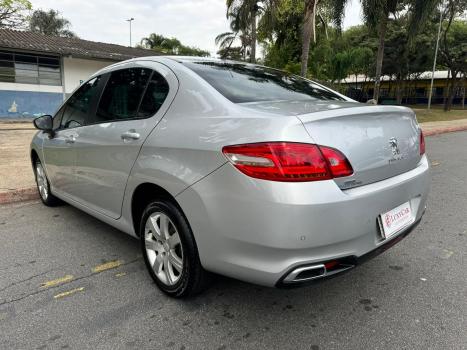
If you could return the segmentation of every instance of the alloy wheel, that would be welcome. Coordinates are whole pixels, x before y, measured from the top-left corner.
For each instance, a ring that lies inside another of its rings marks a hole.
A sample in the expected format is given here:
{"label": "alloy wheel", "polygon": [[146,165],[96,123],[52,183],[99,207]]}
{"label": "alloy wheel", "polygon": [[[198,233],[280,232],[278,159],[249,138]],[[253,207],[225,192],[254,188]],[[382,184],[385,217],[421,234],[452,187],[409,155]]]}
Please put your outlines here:
{"label": "alloy wheel", "polygon": [[48,182],[43,168],[40,162],[39,161],[36,165],[36,179],[38,188],[40,195],[44,201],[46,201],[48,197],[49,193]]}
{"label": "alloy wheel", "polygon": [[158,279],[165,284],[171,286],[175,285],[179,280],[183,272],[183,249],[180,240],[180,236],[176,227],[167,215],[161,212],[154,212],[147,219],[145,227],[145,246],[148,259],[153,270]]}

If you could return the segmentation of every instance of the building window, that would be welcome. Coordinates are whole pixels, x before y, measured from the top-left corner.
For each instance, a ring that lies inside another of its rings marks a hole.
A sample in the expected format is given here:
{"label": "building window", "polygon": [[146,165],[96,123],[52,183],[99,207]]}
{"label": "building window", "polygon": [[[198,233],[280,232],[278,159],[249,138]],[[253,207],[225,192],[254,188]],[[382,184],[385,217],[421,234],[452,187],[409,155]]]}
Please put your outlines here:
{"label": "building window", "polygon": [[422,87],[418,88],[419,87],[415,88],[415,97],[426,97],[426,89],[424,88],[420,88]]}
{"label": "building window", "polygon": [[39,55],[33,55],[14,52],[0,51],[0,82],[24,83],[28,84],[51,85],[59,86],[62,85],[61,78],[60,61],[59,57]]}

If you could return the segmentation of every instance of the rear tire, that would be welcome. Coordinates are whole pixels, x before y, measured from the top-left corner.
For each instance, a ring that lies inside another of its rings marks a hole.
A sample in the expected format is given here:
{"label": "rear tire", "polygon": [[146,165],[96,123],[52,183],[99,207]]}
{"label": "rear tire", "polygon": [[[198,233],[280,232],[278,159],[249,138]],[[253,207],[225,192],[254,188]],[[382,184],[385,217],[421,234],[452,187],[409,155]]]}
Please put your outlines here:
{"label": "rear tire", "polygon": [[198,294],[206,288],[209,282],[209,275],[201,265],[197,247],[190,227],[185,217],[179,208],[169,200],[151,202],[146,208],[141,218],[140,233],[142,253],[149,273],[157,285],[163,292],[172,297],[181,298]]}
{"label": "rear tire", "polygon": [[42,202],[47,206],[53,207],[62,204],[62,201],[56,197],[51,193],[50,186],[47,176],[41,162],[37,159],[34,164],[34,171],[37,188]]}

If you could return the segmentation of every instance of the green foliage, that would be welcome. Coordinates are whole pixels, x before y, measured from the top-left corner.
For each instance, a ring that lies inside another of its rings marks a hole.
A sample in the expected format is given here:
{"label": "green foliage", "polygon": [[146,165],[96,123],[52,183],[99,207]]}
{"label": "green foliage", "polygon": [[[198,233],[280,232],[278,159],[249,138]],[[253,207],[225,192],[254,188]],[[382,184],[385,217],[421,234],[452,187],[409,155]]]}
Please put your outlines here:
{"label": "green foliage", "polygon": [[72,38],[77,37],[70,29],[71,23],[66,19],[60,16],[60,12],[50,9],[49,11],[39,10],[35,10],[32,15],[29,21],[29,30],[33,32],[37,32],[46,35],[54,36],[67,37]]}
{"label": "green foliage", "polygon": [[239,61],[244,59],[243,50],[243,48],[238,46],[234,47],[235,46],[231,46],[229,47],[223,48],[218,51],[217,54],[223,59],[235,60]]}
{"label": "green foliage", "polygon": [[443,51],[449,51],[442,55],[441,56],[441,63],[443,63],[451,69],[467,75],[467,21],[463,20],[453,20],[449,30],[446,34],[446,39],[442,41]]}
{"label": "green foliage", "polygon": [[428,25],[424,33],[414,36],[409,43],[409,21],[407,17],[403,17],[399,19],[389,22],[385,43],[385,55],[382,70],[383,74],[395,76],[398,79],[405,79],[411,74],[417,72],[423,72],[431,69],[433,57],[432,41],[436,34],[434,26]]}
{"label": "green foliage", "polygon": [[0,0],[0,28],[23,29],[27,21],[27,14],[26,12],[32,9],[31,1],[26,0]]}
{"label": "green foliage", "polygon": [[275,11],[275,21],[264,20],[270,16],[262,17],[259,24],[258,40],[264,44],[265,50],[265,64],[277,68],[284,68],[285,65],[300,61],[301,49],[301,29],[303,18],[304,6],[303,1],[297,0],[283,0],[279,5]]}
{"label": "green foliage", "polygon": [[153,33],[148,36],[142,39],[140,47],[154,50],[158,52],[172,55],[193,56],[202,56],[206,57],[211,56],[209,52],[198,48],[184,45],[176,38],[168,38],[158,34]]}

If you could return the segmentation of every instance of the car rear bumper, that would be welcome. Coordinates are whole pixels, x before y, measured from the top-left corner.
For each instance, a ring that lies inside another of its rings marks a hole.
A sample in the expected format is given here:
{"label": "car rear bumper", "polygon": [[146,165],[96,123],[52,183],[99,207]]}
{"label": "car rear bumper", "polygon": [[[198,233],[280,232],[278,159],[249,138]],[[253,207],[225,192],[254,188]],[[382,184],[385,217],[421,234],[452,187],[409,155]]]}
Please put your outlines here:
{"label": "car rear bumper", "polygon": [[[333,180],[315,182],[289,183],[266,181],[250,178],[227,164],[178,195],[177,199],[192,227],[198,247],[202,264],[207,270],[254,283],[269,286],[281,285],[287,273],[298,267],[336,260],[361,260],[371,252],[380,251],[401,237],[419,222],[423,214],[429,186],[429,165],[425,155],[417,167],[410,171],[382,181],[348,190],[341,190]],[[387,240],[382,240],[377,221],[379,215],[409,200],[414,216],[414,224],[403,229]]]}
{"label": "car rear bumper", "polygon": [[[318,264],[310,265],[305,265],[293,268],[283,275],[276,284],[276,287],[281,288],[286,288],[302,286],[321,280],[330,278],[348,271],[368,261],[381,254],[399,242],[411,233],[418,225],[421,221],[421,218],[403,230],[393,239],[386,241],[385,243],[371,251],[359,257],[353,256],[346,257],[333,260],[324,261]],[[332,269],[324,269],[324,273],[318,276],[309,278],[302,281],[290,283],[286,279],[291,276],[295,271],[302,269],[309,269],[310,267],[321,266],[325,267],[327,263],[332,263],[333,262],[338,262]]]}

